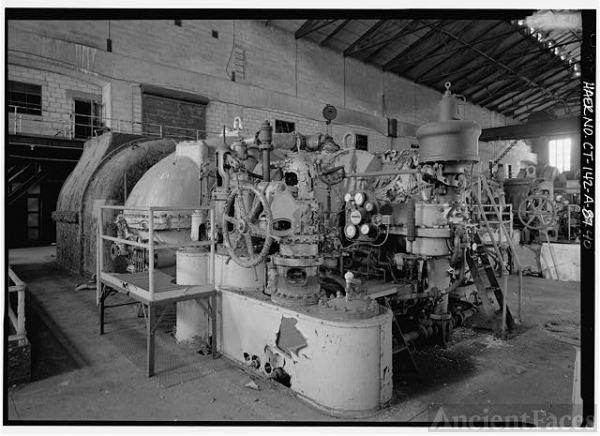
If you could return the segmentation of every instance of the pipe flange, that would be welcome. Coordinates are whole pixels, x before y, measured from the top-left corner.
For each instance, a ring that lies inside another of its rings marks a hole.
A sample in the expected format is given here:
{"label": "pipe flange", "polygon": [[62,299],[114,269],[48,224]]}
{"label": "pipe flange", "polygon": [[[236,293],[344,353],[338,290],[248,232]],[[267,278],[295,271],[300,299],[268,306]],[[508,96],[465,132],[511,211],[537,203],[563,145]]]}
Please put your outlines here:
{"label": "pipe flange", "polygon": [[436,314],[434,313],[429,315],[430,319],[434,320],[435,321],[448,321],[452,319],[452,317],[451,313],[440,314]]}

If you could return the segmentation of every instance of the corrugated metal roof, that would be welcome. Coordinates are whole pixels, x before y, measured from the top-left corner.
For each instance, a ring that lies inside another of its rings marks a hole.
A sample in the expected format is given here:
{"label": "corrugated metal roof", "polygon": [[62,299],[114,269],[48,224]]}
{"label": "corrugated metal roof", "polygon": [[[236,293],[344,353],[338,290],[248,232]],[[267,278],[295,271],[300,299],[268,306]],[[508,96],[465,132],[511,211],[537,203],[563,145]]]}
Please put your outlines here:
{"label": "corrugated metal roof", "polygon": [[[580,61],[581,28],[531,29],[531,17],[579,16],[570,11],[513,11],[509,19],[505,14],[494,20],[493,12],[487,19],[473,19],[473,14],[465,14],[464,20],[456,10],[452,19],[425,14],[421,19],[416,12],[408,10],[404,19],[366,19],[346,13],[344,17],[302,20],[269,20],[270,24],[294,32],[297,39],[305,39],[373,65],[407,79],[443,92],[445,82],[451,81],[453,93],[462,94],[469,101],[521,121],[541,112],[552,118],[579,116],[580,78],[574,76],[573,70]],[[394,16],[404,15],[395,11]]]}

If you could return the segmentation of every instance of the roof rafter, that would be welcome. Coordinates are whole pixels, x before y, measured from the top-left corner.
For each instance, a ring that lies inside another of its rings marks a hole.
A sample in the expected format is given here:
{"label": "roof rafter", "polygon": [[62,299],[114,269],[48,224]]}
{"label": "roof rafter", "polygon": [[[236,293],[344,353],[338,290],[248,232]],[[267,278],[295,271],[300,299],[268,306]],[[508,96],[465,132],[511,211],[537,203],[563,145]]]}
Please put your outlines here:
{"label": "roof rafter", "polygon": [[364,62],[368,62],[373,59],[387,47],[392,43],[402,36],[408,34],[418,31],[420,28],[416,29],[412,29],[417,22],[413,20],[409,20],[401,29],[400,31],[396,33],[393,37],[377,43],[368,48],[378,47],[374,51],[369,54],[364,60]]}
{"label": "roof rafter", "polygon": [[[461,50],[464,50],[464,46],[460,45],[456,48],[445,52],[435,54],[430,57],[434,57],[440,55],[446,55],[441,59],[436,62],[436,70],[443,67],[444,64],[452,60],[456,60],[454,53]],[[503,22],[498,22],[491,27],[492,28],[487,28],[477,33],[472,39],[477,39],[499,26]],[[427,73],[425,76],[420,76],[419,82],[427,83],[431,80],[431,76],[427,77]],[[467,26],[464,30],[466,32],[471,26]],[[474,43],[477,44],[481,43],[483,41],[478,41]],[[421,58],[420,61],[427,59],[427,58]]]}
{"label": "roof rafter", "polygon": [[385,23],[390,20],[379,20],[364,33],[353,42],[343,53],[344,57],[350,56],[350,55],[354,54],[356,50],[360,45],[370,41],[370,40],[376,33]]}
{"label": "roof rafter", "polygon": [[330,34],[326,36],[326,38],[321,41],[319,45],[322,47],[324,46],[336,35],[351,21],[350,19],[346,19],[333,30]]}
{"label": "roof rafter", "polygon": [[307,20],[295,33],[295,38],[300,39],[315,31],[327,26],[338,20],[336,19],[330,19],[320,20]]}
{"label": "roof rafter", "polygon": [[[416,46],[423,43],[437,33],[434,29],[430,29],[427,33],[419,38],[399,53],[392,59],[382,66],[384,71],[389,71],[395,68],[406,53],[407,53],[411,50]],[[424,27],[429,27],[428,25]]]}

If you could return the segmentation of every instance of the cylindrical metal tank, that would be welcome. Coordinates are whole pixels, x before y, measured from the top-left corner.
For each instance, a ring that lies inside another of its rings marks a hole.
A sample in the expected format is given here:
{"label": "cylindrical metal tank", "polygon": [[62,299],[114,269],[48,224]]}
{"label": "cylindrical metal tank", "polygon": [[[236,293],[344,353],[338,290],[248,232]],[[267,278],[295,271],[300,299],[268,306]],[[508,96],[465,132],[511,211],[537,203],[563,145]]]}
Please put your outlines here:
{"label": "cylindrical metal tank", "polygon": [[416,134],[419,142],[419,162],[424,163],[446,161],[462,161],[479,162],[478,139],[481,133],[481,129],[478,124],[472,121],[450,120],[430,123],[423,126],[418,129]]}
{"label": "cylindrical metal tank", "polygon": [[[177,302],[176,332],[175,337],[178,342],[189,341],[197,338],[207,343],[210,333],[210,324],[208,321],[208,317],[203,308],[194,300]],[[208,283],[209,253],[204,249],[197,247],[188,247],[178,250],[176,256],[176,283],[180,285],[202,285]]]}

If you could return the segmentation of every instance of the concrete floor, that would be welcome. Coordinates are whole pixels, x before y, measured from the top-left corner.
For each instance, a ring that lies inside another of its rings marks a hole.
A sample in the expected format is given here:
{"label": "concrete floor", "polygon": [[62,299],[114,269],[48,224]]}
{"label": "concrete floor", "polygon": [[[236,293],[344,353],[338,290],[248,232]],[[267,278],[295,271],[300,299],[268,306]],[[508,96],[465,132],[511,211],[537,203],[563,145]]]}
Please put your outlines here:
{"label": "concrete floor", "polygon": [[[234,421],[252,423],[315,422],[360,425],[380,424],[401,425],[405,422],[430,422],[438,409],[431,404],[443,404],[448,410],[462,414],[484,413],[523,414],[540,418],[570,414],[573,383],[573,367],[578,336],[580,288],[579,283],[555,282],[535,277],[525,277],[522,309],[523,323],[507,340],[495,339],[490,333],[463,328],[457,329],[447,350],[432,346],[420,348],[414,357],[427,378],[424,383],[406,378],[395,368],[394,384],[395,398],[394,403],[376,415],[359,421],[330,417],[306,404],[283,386],[255,378],[259,391],[244,386],[251,380],[251,375],[224,357],[210,363],[215,369],[203,376],[166,389],[154,378],[149,379],[105,336],[99,336],[94,290],[75,291],[75,286],[87,279],[62,272],[55,266],[55,246],[10,250],[9,261],[18,276],[28,284],[28,298],[52,333],[58,355],[39,356],[42,362],[55,367],[55,371],[42,371],[31,384],[5,387],[8,391],[8,411],[5,423],[13,421],[189,421],[221,423]],[[509,279],[509,306],[516,315],[516,276]],[[68,353],[68,362],[59,362],[63,353]],[[182,346],[180,353],[196,353]]]}

